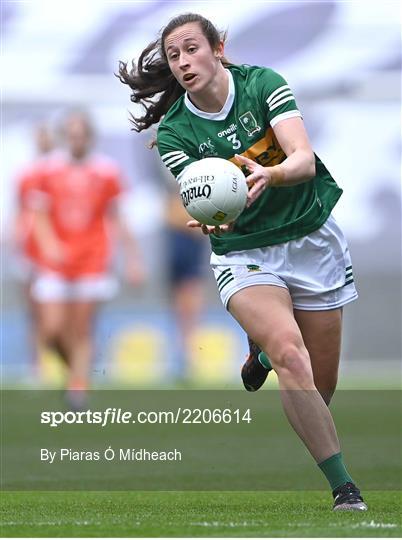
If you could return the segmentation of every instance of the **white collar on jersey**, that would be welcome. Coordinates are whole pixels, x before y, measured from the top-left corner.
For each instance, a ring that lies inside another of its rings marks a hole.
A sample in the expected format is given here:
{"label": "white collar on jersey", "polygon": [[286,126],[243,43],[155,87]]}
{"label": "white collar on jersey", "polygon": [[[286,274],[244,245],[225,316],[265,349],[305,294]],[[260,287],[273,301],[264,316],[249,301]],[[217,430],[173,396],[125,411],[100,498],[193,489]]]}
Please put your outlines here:
{"label": "white collar on jersey", "polygon": [[226,119],[227,116],[233,104],[235,95],[235,88],[232,74],[229,69],[224,70],[228,73],[229,87],[228,95],[224,105],[222,109],[218,112],[213,112],[213,113],[202,111],[196,107],[190,100],[186,91],[184,98],[184,102],[187,108],[194,114],[200,117],[205,119],[217,121]]}

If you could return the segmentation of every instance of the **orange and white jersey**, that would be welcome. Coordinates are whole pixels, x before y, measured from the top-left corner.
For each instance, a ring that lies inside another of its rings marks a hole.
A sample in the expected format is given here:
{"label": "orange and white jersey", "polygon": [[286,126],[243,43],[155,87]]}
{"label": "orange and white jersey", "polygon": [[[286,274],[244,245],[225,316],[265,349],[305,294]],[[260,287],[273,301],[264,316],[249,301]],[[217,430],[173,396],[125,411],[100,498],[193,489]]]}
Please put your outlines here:
{"label": "orange and white jersey", "polygon": [[45,162],[37,173],[36,194],[35,204],[40,204],[48,213],[53,229],[63,246],[63,261],[59,263],[47,260],[42,253],[40,257],[40,266],[46,269],[55,271],[70,279],[102,273],[107,269],[110,257],[109,238],[106,221],[111,201],[122,192],[121,176],[119,168],[109,159],[99,155],[91,155],[82,161],[74,161],[61,153]]}

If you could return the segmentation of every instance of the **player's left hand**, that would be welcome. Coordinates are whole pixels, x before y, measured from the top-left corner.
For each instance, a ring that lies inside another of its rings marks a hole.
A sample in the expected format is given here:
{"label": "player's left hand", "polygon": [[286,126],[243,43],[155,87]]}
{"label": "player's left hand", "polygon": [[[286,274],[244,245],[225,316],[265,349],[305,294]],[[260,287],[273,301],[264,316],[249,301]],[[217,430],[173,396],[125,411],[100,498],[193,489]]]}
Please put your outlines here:
{"label": "player's left hand", "polygon": [[236,154],[235,157],[241,164],[246,166],[250,173],[246,178],[246,181],[249,188],[247,199],[246,207],[248,208],[265,190],[269,183],[269,169],[260,165],[254,161],[250,159],[240,155]]}

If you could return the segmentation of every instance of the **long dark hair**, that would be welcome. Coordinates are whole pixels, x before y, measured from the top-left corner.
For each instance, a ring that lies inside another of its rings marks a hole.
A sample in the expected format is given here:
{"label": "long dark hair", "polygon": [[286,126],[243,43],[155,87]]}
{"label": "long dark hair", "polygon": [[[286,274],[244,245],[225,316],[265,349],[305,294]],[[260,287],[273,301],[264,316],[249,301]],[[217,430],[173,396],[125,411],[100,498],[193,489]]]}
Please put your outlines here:
{"label": "long dark hair", "polygon": [[[127,63],[120,61],[117,76],[121,82],[128,85],[132,91],[130,98],[132,102],[141,104],[145,110],[145,114],[141,116],[135,116],[131,113],[131,120],[134,125],[133,129],[138,132],[142,131],[159,122],[177,99],[184,93],[184,89],[177,81],[170,70],[164,47],[165,38],[175,29],[185,24],[197,22],[213,50],[217,48],[221,40],[225,41],[226,33],[221,35],[212,23],[201,15],[192,13],[186,13],[171,19],[161,32],[160,38],[150,43],[142,52],[136,64],[134,59],[131,63],[131,70],[127,69]],[[225,67],[231,64],[224,56],[221,61]]]}

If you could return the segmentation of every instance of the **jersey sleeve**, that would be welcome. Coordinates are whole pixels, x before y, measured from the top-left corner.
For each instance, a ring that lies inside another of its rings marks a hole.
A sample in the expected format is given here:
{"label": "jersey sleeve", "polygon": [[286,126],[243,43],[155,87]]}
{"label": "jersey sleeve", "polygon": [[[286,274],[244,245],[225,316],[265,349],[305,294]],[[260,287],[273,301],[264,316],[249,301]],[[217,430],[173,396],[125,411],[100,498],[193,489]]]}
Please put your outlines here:
{"label": "jersey sleeve", "polygon": [[29,199],[31,191],[36,188],[37,182],[36,175],[32,173],[32,170],[24,170],[17,178],[17,197],[18,205],[22,208],[29,207]]}
{"label": "jersey sleeve", "polygon": [[28,169],[26,169],[19,179],[18,194],[17,192],[19,207],[31,210],[39,210],[46,209],[49,204],[49,198],[46,189],[46,185],[43,173],[43,167],[39,164],[34,164]]}
{"label": "jersey sleeve", "polygon": [[159,153],[163,163],[180,183],[180,176],[186,167],[199,159],[190,153],[192,152],[185,148],[186,145],[176,132],[168,127],[161,124],[158,130],[157,139],[157,145]]}
{"label": "jersey sleeve", "polygon": [[259,78],[260,86],[259,84],[260,98],[263,103],[268,121],[272,128],[281,120],[293,117],[302,117],[302,116],[297,106],[295,98],[292,91],[284,78],[278,73],[271,69],[262,69]]}
{"label": "jersey sleeve", "polygon": [[117,166],[109,166],[107,172],[107,180],[105,188],[105,196],[109,201],[121,195],[125,187],[121,172]]}
{"label": "jersey sleeve", "polygon": [[118,198],[118,197],[125,189],[125,179],[119,166],[113,159],[106,155],[100,154],[94,154],[89,162],[87,174],[99,178],[98,187],[98,191],[101,196],[103,202],[106,204]]}

